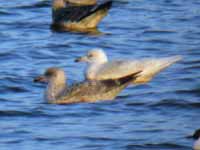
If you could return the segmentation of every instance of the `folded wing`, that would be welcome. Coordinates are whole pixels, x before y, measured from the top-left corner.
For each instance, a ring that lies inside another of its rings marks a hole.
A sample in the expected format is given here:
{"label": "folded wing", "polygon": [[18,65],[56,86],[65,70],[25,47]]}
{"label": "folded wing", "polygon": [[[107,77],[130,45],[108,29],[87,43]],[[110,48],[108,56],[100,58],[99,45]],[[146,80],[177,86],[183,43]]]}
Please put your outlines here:
{"label": "folded wing", "polygon": [[135,60],[125,61],[127,60],[109,62],[102,65],[96,70],[95,75],[95,79],[97,80],[116,79],[132,74],[139,72],[142,72],[137,76],[140,77],[148,77],[146,76],[150,77],[154,75],[164,69],[181,59],[181,56],[171,56],[173,57],[158,58],[160,59],[153,58],[149,59]]}
{"label": "folded wing", "polygon": [[53,15],[54,21],[55,22],[59,23],[60,22],[78,22],[94,13],[98,11],[98,10],[105,9],[109,9],[111,7],[112,3],[112,1],[107,1],[99,4],[89,5],[79,5],[67,2],[66,3],[65,7],[54,11]]}
{"label": "folded wing", "polygon": [[111,80],[93,81],[86,81],[76,84],[75,84],[68,88],[64,95],[62,95],[55,101],[51,103],[65,104],[68,103],[87,102],[94,102],[100,100],[111,100],[115,98],[120,92],[135,80],[139,72],[115,80]]}

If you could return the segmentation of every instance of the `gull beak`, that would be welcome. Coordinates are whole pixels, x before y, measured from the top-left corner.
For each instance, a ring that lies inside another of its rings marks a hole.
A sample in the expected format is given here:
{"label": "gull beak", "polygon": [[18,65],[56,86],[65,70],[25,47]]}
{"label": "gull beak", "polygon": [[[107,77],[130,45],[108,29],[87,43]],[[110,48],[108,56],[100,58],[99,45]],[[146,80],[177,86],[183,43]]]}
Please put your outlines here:
{"label": "gull beak", "polygon": [[43,76],[39,76],[37,77],[32,81],[37,82],[46,83],[47,81],[46,77],[42,75]]}
{"label": "gull beak", "polygon": [[84,57],[78,57],[76,60],[75,58],[75,62],[88,62],[88,60],[87,56],[82,56]]}

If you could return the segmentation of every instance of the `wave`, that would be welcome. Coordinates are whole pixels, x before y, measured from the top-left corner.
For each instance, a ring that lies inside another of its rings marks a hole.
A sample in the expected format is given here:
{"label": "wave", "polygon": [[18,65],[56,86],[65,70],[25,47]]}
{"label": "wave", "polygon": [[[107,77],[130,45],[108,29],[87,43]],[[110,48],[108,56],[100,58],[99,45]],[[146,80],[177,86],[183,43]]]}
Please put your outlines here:
{"label": "wave", "polygon": [[0,116],[3,117],[45,117],[43,116],[48,117],[55,117],[57,116],[47,114],[41,111],[26,111],[10,110],[0,110]]}
{"label": "wave", "polygon": [[137,145],[132,144],[125,147],[128,149],[138,148],[141,149],[139,148],[143,149],[145,148],[152,149],[152,150],[156,148],[164,150],[166,149],[170,149],[169,148],[174,150],[175,149],[179,149],[177,150],[184,149],[182,150],[186,149],[190,149],[190,147],[185,147],[187,146],[180,145],[173,143],[160,143],[156,144],[151,144]]}
{"label": "wave", "polygon": [[200,106],[200,102],[190,102],[182,100],[174,99],[167,99],[163,100],[159,102],[149,104],[150,107],[174,107],[178,108],[176,107],[183,108],[189,108],[187,109],[194,108],[199,108]]}
{"label": "wave", "polygon": [[0,11],[0,16],[3,15],[11,15],[13,14],[7,11],[1,10]]}
{"label": "wave", "polygon": [[25,5],[13,7],[11,8],[22,9],[26,9],[39,8],[43,8],[51,6],[51,5],[50,1],[41,1],[33,4],[27,5]]}
{"label": "wave", "polygon": [[164,34],[173,34],[178,32],[171,30],[147,30],[142,33],[144,34],[159,34],[157,35]]}
{"label": "wave", "polygon": [[3,88],[0,88],[0,92],[7,92],[18,93],[29,92],[29,90],[23,87],[15,86],[8,86],[4,85]]}

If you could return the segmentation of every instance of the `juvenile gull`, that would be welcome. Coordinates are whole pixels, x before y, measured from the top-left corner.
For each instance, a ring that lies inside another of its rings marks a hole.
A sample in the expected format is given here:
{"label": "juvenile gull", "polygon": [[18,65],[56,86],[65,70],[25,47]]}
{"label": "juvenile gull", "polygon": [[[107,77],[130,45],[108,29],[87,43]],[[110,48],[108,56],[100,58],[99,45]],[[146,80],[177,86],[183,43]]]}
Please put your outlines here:
{"label": "juvenile gull", "polygon": [[52,27],[55,28],[67,29],[69,30],[84,31],[90,29],[96,28],[99,23],[107,14],[112,4],[112,0],[77,0],[53,0],[52,5],[52,14],[53,22]]}
{"label": "juvenile gull", "polygon": [[61,104],[66,104],[84,102],[94,102],[100,100],[111,100],[115,98],[119,93],[131,83],[135,80],[135,78],[139,72],[120,78],[116,80],[91,81],[84,81],[73,85],[69,87],[67,86],[65,73],[62,69],[53,67],[48,69],[47,69],[43,76],[42,75],[34,79],[35,82],[45,82],[47,83],[47,87],[45,93],[45,99],[46,99],[48,103]]}
{"label": "juvenile gull", "polygon": [[89,51],[86,56],[83,56],[76,59],[75,62],[86,62],[88,63],[88,67],[86,70],[86,74],[85,72],[86,79],[91,80],[98,80],[117,79],[137,72],[141,72],[140,73],[137,78],[132,82],[135,84],[142,84],[148,82],[158,73],[162,70],[173,64],[181,59],[181,56],[176,56],[160,58],[149,58],[137,60],[120,60],[108,61],[107,55],[105,53],[102,49],[96,49]]}

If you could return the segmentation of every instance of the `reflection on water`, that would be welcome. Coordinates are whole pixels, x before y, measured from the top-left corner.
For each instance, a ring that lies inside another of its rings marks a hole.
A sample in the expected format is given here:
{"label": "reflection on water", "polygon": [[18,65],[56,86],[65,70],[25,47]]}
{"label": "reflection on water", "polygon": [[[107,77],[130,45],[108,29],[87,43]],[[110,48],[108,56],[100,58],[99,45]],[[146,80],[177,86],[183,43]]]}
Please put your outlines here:
{"label": "reflection on water", "polygon": [[[51,23],[51,2],[48,0],[43,1],[37,0],[32,0],[28,1],[23,0],[19,1],[1,1],[0,12],[0,38],[1,42],[0,49],[1,64],[0,77],[0,99],[1,103],[0,107],[1,127],[0,142],[1,149],[14,149],[18,148],[23,149],[61,149],[65,148],[70,149],[113,149],[162,150],[183,150],[190,149],[193,141],[187,137],[191,135],[195,129],[199,128],[199,123],[198,119],[200,112],[199,94],[200,92],[200,74],[199,70],[200,64],[199,38],[200,34],[199,30],[200,24],[199,19],[200,13],[199,8],[200,2],[193,0],[189,1],[177,0],[172,1],[168,0],[159,0],[155,3],[146,0],[134,1],[129,0],[123,1],[118,0],[114,4],[109,15],[99,24],[99,29],[102,35],[80,34],[69,32],[55,32],[50,29]],[[34,84],[32,81],[34,77],[41,73],[47,68],[51,66],[63,67],[67,73],[70,82],[79,81],[83,79],[83,72],[85,65],[75,64],[73,59],[84,54],[88,50],[97,47],[105,49],[111,59],[126,58],[160,57],[180,54],[184,57],[183,61],[179,62],[161,73],[151,82],[145,85],[135,87],[131,87],[125,90],[119,95],[115,101],[59,106],[46,104],[43,100],[43,86]]]}

